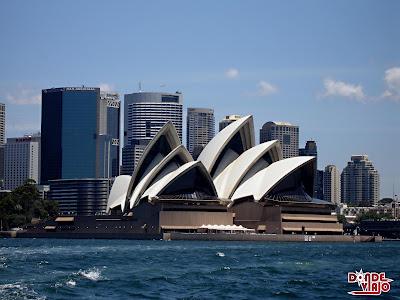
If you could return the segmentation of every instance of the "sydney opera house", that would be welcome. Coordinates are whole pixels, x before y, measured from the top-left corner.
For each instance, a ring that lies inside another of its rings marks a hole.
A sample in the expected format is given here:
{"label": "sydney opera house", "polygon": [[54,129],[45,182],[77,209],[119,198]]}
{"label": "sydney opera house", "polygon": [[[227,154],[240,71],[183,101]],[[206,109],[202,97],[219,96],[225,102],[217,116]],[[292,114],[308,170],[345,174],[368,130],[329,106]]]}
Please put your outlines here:
{"label": "sydney opera house", "polygon": [[255,145],[253,116],[246,116],[232,123],[217,134],[204,148],[197,160],[193,160],[189,152],[182,144],[172,123],[167,123],[156,135],[146,148],[132,175],[123,175],[116,178],[111,190],[107,206],[108,217],[123,221],[130,230],[151,234],[159,234],[172,231],[187,232],[194,232],[205,225],[238,225],[262,233],[275,233],[341,234],[343,230],[335,215],[330,215],[334,207],[332,203],[313,198],[313,185],[315,170],[314,157],[308,156],[283,159],[279,142],[275,140]]}

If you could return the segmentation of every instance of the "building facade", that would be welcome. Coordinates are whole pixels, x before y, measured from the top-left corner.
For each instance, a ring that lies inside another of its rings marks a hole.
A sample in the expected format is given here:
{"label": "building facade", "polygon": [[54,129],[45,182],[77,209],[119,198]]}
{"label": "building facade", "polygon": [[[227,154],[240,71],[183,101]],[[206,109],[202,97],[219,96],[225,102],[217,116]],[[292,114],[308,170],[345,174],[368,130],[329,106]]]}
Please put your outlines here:
{"label": "building facade", "polygon": [[119,95],[116,93],[101,93],[100,95],[99,131],[98,146],[98,156],[97,160],[98,164],[97,170],[99,178],[109,178],[119,176],[119,169],[120,137],[120,104]]}
{"label": "building facade", "polygon": [[97,215],[105,213],[107,205],[107,200],[109,195],[110,185],[110,179],[106,178],[89,178],[87,179],[71,179],[53,180],[49,181],[50,187],[50,191],[48,194],[48,198],[58,202],[59,211],[61,215]]}
{"label": "building facade", "polygon": [[136,144],[124,146],[122,150],[122,159],[121,174],[124,175],[131,175],[133,172],[135,167],[137,166],[138,162],[142,155],[149,141],[145,140],[141,140],[143,141],[134,141],[135,143]]}
{"label": "building facade", "polygon": [[315,175],[314,184],[314,198],[320,199],[324,199],[323,188],[324,190],[324,179],[323,181],[324,175],[324,171],[322,170],[317,170]]}
{"label": "building facade", "polygon": [[24,184],[27,179],[32,179],[39,183],[40,177],[40,136],[36,135],[34,136],[27,136],[15,138],[8,138],[5,147],[5,173],[4,188],[8,190],[12,190]]}
{"label": "building facade", "polygon": [[339,171],[336,167],[335,165],[329,165],[325,167],[323,178],[324,178],[323,189],[324,200],[327,201],[337,204],[337,205],[341,203],[340,184],[340,176]]}
{"label": "building facade", "polygon": [[313,197],[319,199],[323,199],[323,176],[321,176],[321,172],[323,175],[323,171],[318,170],[318,157],[317,144],[314,140],[309,140],[308,142],[307,140],[305,147],[299,149],[299,156],[314,156],[315,158],[315,169],[314,192]]}
{"label": "building facade", "polygon": [[5,129],[6,109],[5,104],[1,103],[0,103],[0,188],[1,190],[4,186],[4,167],[5,169],[4,160],[4,152],[5,150],[4,146],[6,141],[5,138]]}
{"label": "building facade", "polygon": [[315,141],[311,140],[310,140],[306,142],[305,148],[300,148],[299,151],[299,156],[315,156],[317,159],[318,153],[317,148],[317,144]]}
{"label": "building facade", "polygon": [[187,108],[187,148],[193,157],[196,159],[202,150],[214,136],[215,132],[215,127],[214,110],[206,108]]}
{"label": "building facade", "polygon": [[299,155],[299,127],[286,122],[266,122],[260,130],[260,143],[273,140],[279,140],[282,150],[283,154],[283,158],[295,157]]}
{"label": "building facade", "polygon": [[142,92],[127,94],[124,97],[124,144],[122,164],[122,174],[131,174],[134,168],[141,156],[145,147],[160,129],[170,120],[177,130],[179,138],[182,140],[183,97],[180,92],[172,93]]}
{"label": "building facade", "polygon": [[371,161],[369,160],[367,155],[351,155],[351,160],[343,170],[341,176],[341,198],[342,202],[353,205],[373,205],[378,203],[380,195],[380,181],[378,172],[374,167]]}
{"label": "building facade", "polygon": [[219,122],[219,131],[220,131],[226,127],[230,124],[240,119],[242,117],[239,115],[228,115],[224,117],[224,119]]}
{"label": "building facade", "polygon": [[118,175],[119,153],[119,101],[117,96],[108,94],[100,98],[100,88],[83,87],[67,87],[42,90],[42,120],[41,125],[42,139],[41,156],[43,160],[41,167],[41,184],[47,184],[49,180],[80,178],[100,178]]}
{"label": "building facade", "polygon": [[0,104],[0,145],[4,145],[6,141],[5,134],[6,122],[5,124],[6,116],[6,109],[5,104],[1,103]]}

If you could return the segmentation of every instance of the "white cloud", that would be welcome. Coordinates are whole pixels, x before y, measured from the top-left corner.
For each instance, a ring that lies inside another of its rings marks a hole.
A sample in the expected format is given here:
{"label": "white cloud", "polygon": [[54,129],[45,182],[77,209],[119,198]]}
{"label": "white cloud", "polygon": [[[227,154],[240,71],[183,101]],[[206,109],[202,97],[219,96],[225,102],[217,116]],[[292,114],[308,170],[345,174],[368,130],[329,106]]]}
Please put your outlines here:
{"label": "white cloud", "polygon": [[391,99],[396,101],[400,101],[400,67],[395,67],[389,69],[385,71],[385,75],[384,80],[386,85],[386,89],[383,94],[382,97]]}
{"label": "white cloud", "polygon": [[278,88],[270,83],[263,80],[261,80],[258,84],[258,93],[256,93],[260,96],[267,96],[271,94],[276,93],[278,90]]}
{"label": "white cloud", "polygon": [[365,97],[365,95],[363,91],[363,87],[361,85],[357,85],[346,83],[342,81],[337,81],[330,79],[325,79],[324,82],[324,86],[325,90],[323,94],[324,97],[338,96],[357,100],[362,102]]}
{"label": "white cloud", "polygon": [[101,83],[100,82],[99,87],[102,92],[109,92],[114,91],[114,86],[110,84],[106,83]]}
{"label": "white cloud", "polygon": [[225,71],[225,76],[230,79],[235,79],[239,77],[239,70],[235,68],[230,68]]}
{"label": "white cloud", "polygon": [[19,89],[18,91],[13,94],[10,94],[10,93],[6,95],[6,99],[10,104],[23,105],[40,105],[41,103],[41,94],[36,91],[29,89]]}

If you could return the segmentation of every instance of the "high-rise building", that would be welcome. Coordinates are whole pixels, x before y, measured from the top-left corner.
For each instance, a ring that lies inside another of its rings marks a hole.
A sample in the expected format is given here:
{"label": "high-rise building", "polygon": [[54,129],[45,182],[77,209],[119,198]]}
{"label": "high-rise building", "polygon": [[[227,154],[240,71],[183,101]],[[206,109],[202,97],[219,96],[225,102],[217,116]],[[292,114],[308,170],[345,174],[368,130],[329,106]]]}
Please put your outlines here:
{"label": "high-rise building", "polygon": [[219,131],[220,131],[226,127],[230,124],[241,118],[241,116],[239,115],[228,115],[224,117],[224,119],[219,122]]}
{"label": "high-rise building", "polygon": [[6,109],[5,104],[1,103],[0,104],[0,145],[4,145],[6,141],[5,138],[5,128],[6,124],[5,123],[6,113]]}
{"label": "high-rise building", "polygon": [[119,163],[120,141],[119,137],[120,133],[120,104],[119,95],[116,93],[102,93],[100,95],[99,131],[99,137],[98,142],[100,142],[97,161],[99,165],[97,168],[98,170],[98,177],[107,178],[115,177],[119,175]]}
{"label": "high-rise building", "polygon": [[5,180],[4,185],[5,189],[12,190],[24,184],[27,179],[32,179],[39,183],[40,177],[40,135],[27,136],[14,138],[8,138],[5,147]]}
{"label": "high-rise building", "polygon": [[[317,157],[318,152],[317,151],[317,145],[315,141],[311,140],[310,140],[306,142],[305,148],[300,148],[299,151],[299,156],[313,156]],[[317,161],[316,159],[315,161]]]}
{"label": "high-rise building", "polygon": [[341,176],[341,201],[347,204],[358,205],[370,204],[369,205],[377,204],[380,198],[380,184],[378,171],[374,167],[371,161],[369,160],[367,155],[351,155],[351,160],[343,170]]}
{"label": "high-rise building", "polygon": [[214,110],[206,108],[187,108],[187,148],[194,158],[196,159],[206,144],[214,137],[215,131],[215,127]]}
{"label": "high-rise building", "polygon": [[137,163],[141,156],[146,145],[155,135],[159,131],[163,125],[169,121],[173,123],[178,133],[180,139],[182,139],[183,96],[180,92],[172,93],[139,92],[124,95],[124,144],[122,164],[122,173],[131,175],[131,171]]}
{"label": "high-rise building", "polygon": [[312,197],[319,199],[324,199],[323,189],[324,183],[323,179],[324,177],[324,171],[322,170],[317,170],[316,173],[314,181],[314,196]]}
{"label": "high-rise building", "polygon": [[100,178],[118,175],[119,153],[119,99],[115,94],[104,94],[101,99],[99,88],[83,87],[71,87],[55,88],[42,90],[42,120],[41,125],[42,141],[41,154],[42,158],[41,173],[41,182],[46,185],[49,180],[80,178]]}
{"label": "high-rise building", "polygon": [[318,156],[317,145],[315,141],[311,140],[310,140],[306,142],[305,148],[300,148],[299,151],[299,156],[313,156],[315,157],[314,164],[315,173],[314,180],[314,190],[313,197],[319,199],[323,199],[323,171],[319,170],[318,169]]}
{"label": "high-rise building", "polygon": [[287,158],[294,157],[299,155],[299,127],[286,122],[266,122],[260,130],[260,143],[273,140],[279,140],[282,150],[283,154],[283,158]]}
{"label": "high-rise building", "polygon": [[132,175],[133,172],[147,145],[148,141],[149,140],[137,140],[132,142],[135,144],[133,144],[124,146],[122,150],[122,161],[121,174],[128,175]]}
{"label": "high-rise building", "polygon": [[340,186],[340,176],[339,171],[336,167],[335,165],[329,165],[325,167],[323,178],[324,183],[323,184],[323,190],[324,200],[335,204],[339,204],[341,203]]}
{"label": "high-rise building", "polygon": [[0,104],[0,189],[2,189],[4,185],[4,170],[5,166],[4,165],[4,156],[5,146],[4,148],[5,140],[5,127],[6,109],[5,104],[1,103]]}

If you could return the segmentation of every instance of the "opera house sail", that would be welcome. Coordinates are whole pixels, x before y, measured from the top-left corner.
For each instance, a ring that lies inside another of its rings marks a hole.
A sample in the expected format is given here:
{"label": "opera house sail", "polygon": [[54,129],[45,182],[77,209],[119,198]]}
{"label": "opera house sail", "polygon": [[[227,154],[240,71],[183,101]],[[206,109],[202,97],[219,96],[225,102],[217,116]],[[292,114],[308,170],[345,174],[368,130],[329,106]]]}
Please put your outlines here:
{"label": "opera house sail", "polygon": [[315,169],[314,156],[285,158],[284,160],[279,142],[275,140],[255,145],[253,116],[245,116],[227,126],[216,135],[204,148],[196,161],[181,143],[176,130],[171,122],[166,123],[147,146],[132,175],[123,175],[116,178],[111,190],[106,211],[112,215],[133,218],[138,224],[138,229],[158,233],[172,231],[194,231],[207,224],[220,225],[241,225],[259,232],[274,233],[304,233],[323,234],[342,233],[342,225],[338,223],[337,217],[331,214],[335,204],[312,198]]}

